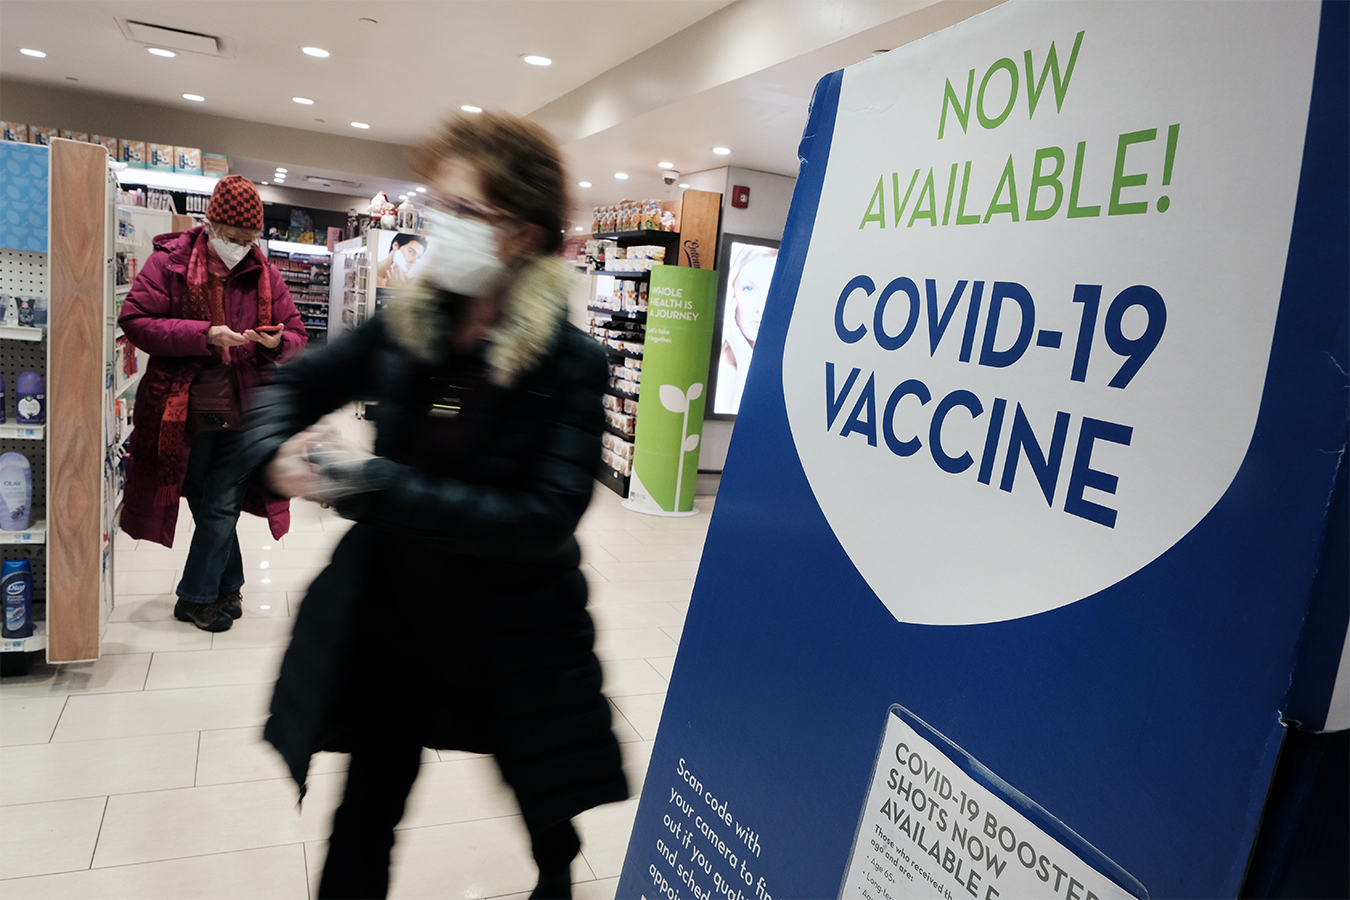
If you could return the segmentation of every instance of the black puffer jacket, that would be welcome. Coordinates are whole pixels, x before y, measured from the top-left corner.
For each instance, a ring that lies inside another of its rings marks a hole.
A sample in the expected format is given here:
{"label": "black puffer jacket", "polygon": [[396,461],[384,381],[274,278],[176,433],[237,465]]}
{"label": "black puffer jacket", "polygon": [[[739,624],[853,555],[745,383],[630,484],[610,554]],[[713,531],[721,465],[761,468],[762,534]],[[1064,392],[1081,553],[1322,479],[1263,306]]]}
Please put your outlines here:
{"label": "black puffer jacket", "polygon": [[[574,530],[589,502],[600,455],[606,363],[598,345],[565,321],[568,272],[549,261],[537,263],[518,280],[505,313],[490,335],[483,380],[473,390],[471,428],[459,433],[452,455],[427,454],[427,409],[446,373],[449,321],[435,294],[411,292],[359,330],[284,369],[251,410],[245,464],[256,472],[291,435],[357,398],[374,402],[377,466],[388,486],[341,501],[337,510],[356,522],[305,597],[277,683],[264,736],[282,753],[302,791],[313,752],[350,749],[354,729],[370,723],[370,704],[401,697],[424,746],[494,753],[528,819],[546,824],[628,796],[597,659]],[[373,647],[391,650],[374,664]]]}

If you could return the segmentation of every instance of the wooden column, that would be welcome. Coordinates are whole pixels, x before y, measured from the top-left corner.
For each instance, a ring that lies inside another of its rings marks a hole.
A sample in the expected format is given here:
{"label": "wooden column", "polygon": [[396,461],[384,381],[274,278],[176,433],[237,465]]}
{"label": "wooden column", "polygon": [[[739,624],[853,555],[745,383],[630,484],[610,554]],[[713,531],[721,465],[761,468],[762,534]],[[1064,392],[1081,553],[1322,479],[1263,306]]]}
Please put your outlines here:
{"label": "wooden column", "polygon": [[101,146],[57,139],[51,146],[51,194],[49,340],[47,399],[48,490],[47,592],[48,660],[56,663],[98,658],[102,543],[101,529],[104,381],[105,252],[107,153]]}
{"label": "wooden column", "polygon": [[678,265],[693,268],[716,269],[716,254],[722,194],[688,189],[683,195],[680,217],[680,243],[678,255]]}

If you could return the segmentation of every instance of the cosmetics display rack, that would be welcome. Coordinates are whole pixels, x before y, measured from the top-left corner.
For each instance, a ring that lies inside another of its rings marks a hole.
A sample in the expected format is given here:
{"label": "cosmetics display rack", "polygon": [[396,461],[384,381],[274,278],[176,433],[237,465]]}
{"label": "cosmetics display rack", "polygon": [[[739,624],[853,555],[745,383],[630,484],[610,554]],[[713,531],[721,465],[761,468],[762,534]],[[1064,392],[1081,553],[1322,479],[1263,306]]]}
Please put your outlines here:
{"label": "cosmetics display rack", "polygon": [[38,372],[46,381],[45,423],[19,423],[12,404],[0,433],[0,452],[18,451],[28,459],[32,471],[33,513],[26,531],[0,531],[0,558],[28,560],[33,570],[34,636],[0,640],[0,662],[6,672],[25,671],[35,652],[45,650],[49,663],[97,659],[100,639],[113,607],[115,507],[126,430],[118,412],[135,388],[115,377],[118,254],[135,251],[118,240],[119,213],[106,150],[93,144],[57,139],[48,147],[0,143],[0,168],[8,173],[0,238],[0,294],[44,298],[49,306],[46,328],[0,328],[0,368],[10,386],[21,370]]}
{"label": "cosmetics display rack", "polygon": [[280,271],[309,335],[309,345],[313,347],[321,346],[328,341],[330,322],[330,257],[326,250],[317,247],[315,252],[304,252],[276,246],[279,242],[269,242],[267,253],[269,259]]}

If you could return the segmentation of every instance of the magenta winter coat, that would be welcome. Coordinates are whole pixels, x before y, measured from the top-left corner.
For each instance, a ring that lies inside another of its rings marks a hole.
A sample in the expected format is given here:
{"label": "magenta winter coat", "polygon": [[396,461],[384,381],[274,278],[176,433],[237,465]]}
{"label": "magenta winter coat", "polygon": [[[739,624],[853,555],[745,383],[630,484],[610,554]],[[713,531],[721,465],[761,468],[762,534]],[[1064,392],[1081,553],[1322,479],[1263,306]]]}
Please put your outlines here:
{"label": "magenta winter coat", "polygon": [[[179,317],[188,292],[186,273],[191,249],[202,226],[184,232],[160,235],[153,240],[155,251],[145,263],[124,302],[118,321],[130,341],[150,356],[139,390],[165,383],[165,375],[191,376],[211,359],[206,338],[211,322]],[[262,377],[263,369],[299,356],[309,339],[282,275],[274,265],[262,266],[252,254],[237,265],[226,279],[223,297],[225,324],[239,334],[257,324],[257,287],[259,277],[271,278],[272,323],[285,325],[281,344],[272,352],[253,342],[229,349],[245,404]],[[135,489],[129,477],[120,523],[129,536],[172,546],[179,508],[177,491],[172,498],[154,495],[153,490]],[[180,493],[191,448],[190,438],[171,453],[160,447],[138,445],[137,437],[151,432],[139,427],[155,405],[138,403],[133,412],[134,425],[131,448],[131,466],[171,467]],[[289,505],[286,499],[255,489],[245,500],[244,511],[267,517],[273,536],[279,538],[289,529]]]}

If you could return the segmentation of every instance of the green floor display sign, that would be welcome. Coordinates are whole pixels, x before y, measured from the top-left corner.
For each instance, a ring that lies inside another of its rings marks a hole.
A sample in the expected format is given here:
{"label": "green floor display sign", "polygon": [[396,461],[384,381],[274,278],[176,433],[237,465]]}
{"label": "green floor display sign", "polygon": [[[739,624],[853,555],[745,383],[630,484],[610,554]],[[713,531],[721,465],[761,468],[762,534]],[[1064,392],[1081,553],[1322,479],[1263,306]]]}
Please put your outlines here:
{"label": "green floor display sign", "polygon": [[637,431],[635,437],[633,474],[626,506],[638,511],[660,515],[692,515],[695,511],[693,504],[704,414],[716,300],[717,271],[673,266],[657,266],[652,269]]}

